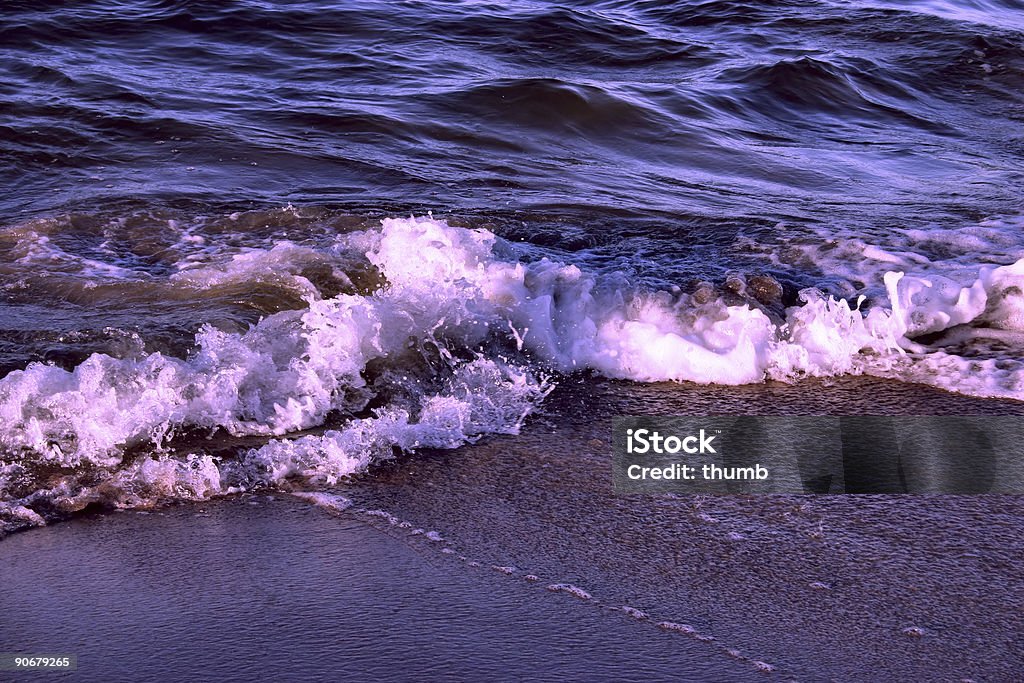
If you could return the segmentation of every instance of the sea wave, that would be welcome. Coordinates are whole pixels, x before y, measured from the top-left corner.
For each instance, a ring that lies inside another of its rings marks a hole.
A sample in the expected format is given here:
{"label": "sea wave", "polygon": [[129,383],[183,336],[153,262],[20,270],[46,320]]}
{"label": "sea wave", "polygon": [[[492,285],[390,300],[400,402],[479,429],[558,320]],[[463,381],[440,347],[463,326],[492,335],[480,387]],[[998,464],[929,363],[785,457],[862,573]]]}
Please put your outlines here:
{"label": "sea wave", "polygon": [[[429,217],[384,220],[379,227],[337,234],[331,243],[316,249],[279,242],[198,267],[192,262],[150,293],[214,291],[229,282],[257,285],[270,276],[300,297],[296,306],[262,316],[242,331],[203,324],[190,351],[180,357],[134,347],[121,357],[99,352],[69,368],[35,362],[0,379],[0,493],[7,520],[61,513],[93,503],[133,506],[169,497],[200,497],[299,480],[330,483],[404,449],[454,447],[488,433],[514,433],[561,376],[585,370],[620,379],[733,385],[771,380],[794,382],[804,377],[864,374],[926,384],[973,395],[1024,399],[1024,364],[1015,353],[997,353],[988,342],[1017,345],[1024,337],[1024,260],[1002,265],[933,260],[913,274],[913,244],[934,250],[942,234],[907,235],[908,249],[899,253],[853,244],[876,265],[859,276],[882,285],[868,306],[807,287],[787,306],[782,286],[772,277],[734,274],[718,287],[706,282],[691,291],[646,288],[618,272],[598,273],[547,257],[525,258],[522,248],[485,229],[460,227]],[[947,235],[947,249],[977,252],[1004,233],[993,222],[962,239]],[[327,263],[341,283],[348,268],[362,284],[322,290],[301,273]],[[202,435],[220,435],[226,455],[213,455]],[[99,270],[89,276],[133,282],[123,271]],[[806,257],[830,258],[828,249]]]}

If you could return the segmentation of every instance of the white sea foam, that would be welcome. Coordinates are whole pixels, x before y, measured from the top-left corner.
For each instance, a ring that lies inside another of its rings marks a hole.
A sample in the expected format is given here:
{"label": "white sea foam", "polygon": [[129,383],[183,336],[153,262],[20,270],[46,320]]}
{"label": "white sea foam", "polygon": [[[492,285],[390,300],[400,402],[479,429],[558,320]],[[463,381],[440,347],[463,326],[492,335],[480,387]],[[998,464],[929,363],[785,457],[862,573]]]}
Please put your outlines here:
{"label": "white sea foam", "polygon": [[[71,371],[38,363],[0,379],[0,498],[22,506],[24,496],[11,494],[31,463],[73,468],[83,465],[109,470],[102,495],[130,506],[155,497],[200,497],[297,478],[329,484],[399,450],[454,447],[488,433],[514,432],[550,387],[540,378],[545,370],[591,369],[617,379],[732,384],[846,374],[869,374],[925,383],[976,395],[1024,398],[1022,362],[1013,356],[969,357],[949,345],[989,335],[1014,342],[1024,330],[1024,262],[971,264],[963,254],[987,250],[989,261],[1005,246],[999,226],[983,227],[968,236],[912,234],[901,254],[860,243],[860,276],[879,289],[869,308],[807,289],[782,318],[760,307],[639,288],[620,277],[598,276],[547,258],[525,262],[491,232],[459,228],[425,217],[385,220],[379,229],[347,234],[320,251],[285,243],[173,274],[169,286],[196,289],[281,275],[306,298],[306,308],[272,314],[242,333],[203,327],[196,336],[195,351],[185,360],[154,353],[119,359],[97,353]],[[164,451],[177,435],[198,430],[269,439],[228,463],[200,453],[185,458]],[[326,296],[302,272],[312,262],[343,282],[348,267],[377,270],[382,287],[371,293]],[[59,480],[40,487],[73,507],[100,491],[94,484],[76,489],[74,481]],[[329,417],[363,412],[318,434],[279,438],[324,424]],[[942,268],[923,254],[944,238],[949,264]],[[921,335],[945,335],[946,343],[923,345]]]}
{"label": "white sea foam", "polygon": [[563,592],[582,600],[592,600],[593,596],[585,590],[574,585],[566,583],[559,583],[546,586],[548,590],[554,592]]}
{"label": "white sea foam", "polygon": [[294,492],[292,495],[310,502],[319,507],[335,512],[343,512],[352,506],[352,501],[344,496],[323,492],[317,492]]}

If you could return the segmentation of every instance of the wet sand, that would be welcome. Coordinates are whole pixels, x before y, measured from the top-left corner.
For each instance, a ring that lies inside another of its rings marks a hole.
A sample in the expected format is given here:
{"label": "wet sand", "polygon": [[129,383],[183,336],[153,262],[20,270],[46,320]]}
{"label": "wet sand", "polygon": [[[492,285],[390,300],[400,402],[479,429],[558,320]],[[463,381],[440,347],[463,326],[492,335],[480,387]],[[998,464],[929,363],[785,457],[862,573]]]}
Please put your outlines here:
{"label": "wet sand", "polygon": [[583,380],[562,386],[518,437],[494,437],[452,452],[425,452],[386,463],[333,491],[353,504],[332,507],[278,493],[137,513],[99,515],[12,535],[0,543],[1,651],[68,651],[79,655],[79,671],[68,680],[280,679],[301,676],[315,680],[418,679],[529,680],[945,680],[1006,681],[1019,679],[1024,659],[1018,640],[1024,631],[1024,496],[829,496],[617,497],[612,493],[608,438],[611,416],[622,414],[830,413],[983,414],[1022,412],[1020,404],[966,398],[928,389],[866,379],[851,379],[825,385],[696,388]]}
{"label": "wet sand", "polygon": [[700,644],[567,594],[485,567],[473,568],[440,552],[430,540],[380,532],[359,515],[334,516],[290,496],[246,496],[197,506],[180,506],[149,514],[127,513],[93,517],[14,535],[0,545],[1,613],[0,651],[77,653],[77,672],[0,673],[2,680],[147,681],[219,680],[223,681],[512,680],[594,680],[709,679],[758,680],[758,674],[742,662],[713,656]]}
{"label": "wet sand", "polygon": [[357,506],[376,507],[458,539],[468,554],[579,585],[611,604],[627,604],[714,637],[717,644],[776,666],[778,675],[804,680],[1018,680],[1024,667],[1024,652],[1019,644],[1024,625],[1024,496],[794,496],[616,497],[612,491],[608,444],[611,414],[817,413],[982,414],[1021,411],[1017,403],[971,399],[918,387],[861,378],[810,387],[775,385],[683,391],[670,385],[639,388],[613,382],[589,382],[565,389],[522,436],[490,439],[469,449],[420,455],[379,469],[348,489]]}

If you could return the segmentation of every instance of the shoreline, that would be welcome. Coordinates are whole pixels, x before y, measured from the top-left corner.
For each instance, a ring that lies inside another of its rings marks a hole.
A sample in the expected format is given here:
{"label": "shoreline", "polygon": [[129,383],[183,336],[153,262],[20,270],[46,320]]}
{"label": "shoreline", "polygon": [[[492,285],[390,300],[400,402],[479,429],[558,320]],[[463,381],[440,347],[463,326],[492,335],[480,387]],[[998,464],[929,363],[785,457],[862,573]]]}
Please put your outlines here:
{"label": "shoreline", "polygon": [[[319,558],[324,549],[347,549],[346,566],[360,576],[375,575],[403,609],[444,611],[455,593],[476,607],[427,629],[432,643],[486,631],[476,617],[497,591],[515,616],[508,621],[522,638],[557,639],[564,618],[605,641],[605,658],[573,648],[560,662],[569,678],[603,666],[607,678],[670,679],[680,665],[695,674],[688,680],[744,680],[748,676],[795,680],[879,678],[1006,680],[1019,674],[1024,658],[1012,643],[1024,627],[1024,571],[1014,559],[1024,554],[1024,496],[614,496],[607,443],[611,415],[631,413],[777,411],[784,414],[841,409],[865,412],[864,401],[909,413],[1022,412],[1022,406],[859,377],[827,386],[682,387],[583,379],[557,391],[518,436],[494,436],[452,451],[426,451],[382,463],[329,492],[301,500],[286,493],[252,494],[137,513],[93,515],[13,535],[0,542],[6,574],[18,581],[2,611],[16,615],[46,604],[54,584],[67,584],[67,591],[159,603],[115,612],[52,604],[64,625],[49,637],[71,634],[86,621],[128,651],[137,633],[118,621],[141,610],[167,622],[173,648],[195,648],[194,635],[173,605],[213,577],[236,583],[229,593],[263,640],[275,642],[295,624],[261,622],[250,588],[265,585],[256,568],[269,547],[280,549],[277,567],[287,579],[294,563],[310,556],[311,584],[292,578],[275,598],[279,607],[334,604],[333,589],[362,601],[349,618],[383,619],[373,591],[323,578],[338,561]],[[182,584],[149,597],[139,585],[114,583],[95,560],[115,547],[132,558],[128,571],[177,572]],[[462,651],[467,672],[487,677],[497,652],[490,646]],[[663,665],[624,657],[609,644],[633,642],[660,654]],[[388,563],[398,551],[419,578],[394,577]],[[401,629],[366,636],[369,650],[392,638],[415,638]],[[544,671],[521,661],[523,676],[543,678]],[[81,651],[78,680],[88,680]],[[438,589],[445,595],[438,604],[428,596]],[[541,614],[533,624],[524,614]]]}
{"label": "shoreline", "polygon": [[156,512],[81,517],[69,523],[18,534],[3,542],[9,552],[0,557],[0,571],[8,580],[0,602],[8,627],[0,636],[2,651],[27,652],[58,650],[78,655],[77,671],[11,674],[11,680],[33,680],[42,676],[74,681],[271,680],[359,681],[398,678],[409,680],[664,680],[683,670],[701,681],[724,675],[735,681],[762,680],[755,667],[699,641],[639,620],[611,606],[483,565],[473,567],[428,547],[430,540],[383,532],[359,518],[332,515],[289,496],[251,496],[169,508]]}

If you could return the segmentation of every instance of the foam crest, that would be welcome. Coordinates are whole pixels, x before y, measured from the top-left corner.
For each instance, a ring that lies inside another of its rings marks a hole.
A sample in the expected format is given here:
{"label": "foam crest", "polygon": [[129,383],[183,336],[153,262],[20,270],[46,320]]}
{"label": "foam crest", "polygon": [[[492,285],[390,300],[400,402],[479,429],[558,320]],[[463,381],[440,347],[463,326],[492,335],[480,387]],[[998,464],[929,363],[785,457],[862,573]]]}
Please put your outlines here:
{"label": "foam crest", "polygon": [[342,477],[364,470],[371,462],[392,457],[394,449],[412,451],[421,448],[451,449],[490,433],[516,434],[529,411],[550,391],[550,385],[536,381],[528,374],[485,359],[479,359],[458,368],[443,391],[422,399],[415,420],[407,409],[393,408],[379,410],[374,417],[350,421],[342,430],[330,430],[319,436],[306,436],[290,440],[275,440],[260,448],[250,450],[242,460],[248,483],[274,484],[295,477],[319,484],[334,484]]}
{"label": "foam crest", "polygon": [[[331,484],[399,451],[455,447],[489,433],[514,433],[550,388],[543,373],[589,369],[613,378],[729,384],[865,373],[927,384],[978,395],[1024,398],[1022,362],[1005,354],[979,358],[954,347],[995,335],[1003,342],[1024,330],[1024,262],[981,265],[969,278],[951,271],[906,272],[907,259],[875,260],[897,266],[878,277],[884,290],[868,307],[811,289],[800,292],[800,303],[780,313],[751,300],[740,305],[704,295],[644,290],[622,276],[599,276],[551,259],[520,261],[515,248],[488,231],[458,228],[431,217],[383,220],[381,228],[346,234],[322,251],[285,243],[240,255],[215,267],[171,275],[197,288],[221,286],[223,278],[260,279],[277,270],[301,285],[303,265],[314,261],[343,279],[347,268],[374,273],[375,290],[329,296],[307,279],[304,308],[271,314],[241,333],[202,326],[186,359],[139,352],[121,359],[97,353],[70,370],[37,363],[0,379],[0,497],[11,511],[43,498],[71,510],[98,498],[128,507],[159,498],[195,498],[263,486],[281,486],[294,479]],[[205,453],[177,454],[197,434],[261,438],[265,443],[222,460]],[[79,476],[90,467],[102,482]]]}

